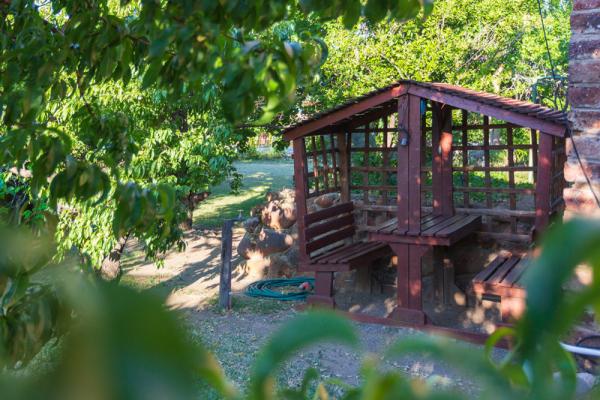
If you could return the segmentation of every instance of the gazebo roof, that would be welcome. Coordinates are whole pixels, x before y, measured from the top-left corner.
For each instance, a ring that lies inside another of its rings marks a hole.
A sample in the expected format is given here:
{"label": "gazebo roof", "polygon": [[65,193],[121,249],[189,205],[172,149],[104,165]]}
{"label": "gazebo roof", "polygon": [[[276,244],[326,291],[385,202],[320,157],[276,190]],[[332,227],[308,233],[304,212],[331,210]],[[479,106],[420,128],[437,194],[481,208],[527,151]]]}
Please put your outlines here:
{"label": "gazebo roof", "polygon": [[567,118],[566,113],[530,102],[477,91],[458,86],[442,83],[431,83],[408,80],[402,80],[393,84],[348,101],[332,109],[314,115],[309,118],[283,130],[284,138],[290,140],[300,137],[323,132],[339,132],[363,125],[372,120],[393,112],[396,106],[398,97],[409,94],[446,104],[458,108],[487,115],[517,125],[537,129],[543,132],[557,136],[564,137],[567,126]]}

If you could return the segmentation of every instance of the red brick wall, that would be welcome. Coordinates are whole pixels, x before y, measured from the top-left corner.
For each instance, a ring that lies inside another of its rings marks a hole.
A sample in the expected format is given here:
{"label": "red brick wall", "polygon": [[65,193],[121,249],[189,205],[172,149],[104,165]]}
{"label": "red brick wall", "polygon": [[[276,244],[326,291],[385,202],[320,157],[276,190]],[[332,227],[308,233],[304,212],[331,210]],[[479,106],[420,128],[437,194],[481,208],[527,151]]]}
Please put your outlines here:
{"label": "red brick wall", "polygon": [[[590,177],[596,194],[600,197],[600,0],[574,0],[571,22],[572,34],[569,55],[569,87],[568,94],[571,110],[569,117],[576,146],[584,166],[585,173]],[[568,160],[565,166],[565,179],[572,185],[564,190],[564,194],[566,205],[566,218],[575,214],[582,214],[600,217],[600,211],[596,205],[592,192],[587,184],[581,167],[578,162],[570,141],[567,139],[567,148]]]}

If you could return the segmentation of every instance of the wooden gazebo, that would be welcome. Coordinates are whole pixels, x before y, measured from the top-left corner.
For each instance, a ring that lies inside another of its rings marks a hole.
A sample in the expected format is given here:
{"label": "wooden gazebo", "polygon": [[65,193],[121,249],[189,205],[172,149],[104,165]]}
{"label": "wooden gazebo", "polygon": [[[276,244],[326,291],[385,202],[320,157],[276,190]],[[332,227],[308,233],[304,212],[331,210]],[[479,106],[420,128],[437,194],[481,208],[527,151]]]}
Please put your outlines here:
{"label": "wooden gazebo", "polygon": [[[336,272],[360,268],[392,251],[397,257],[397,308],[388,318],[415,325],[426,324],[427,318],[422,308],[421,259],[427,250],[442,251],[469,235],[479,235],[499,240],[532,243],[554,216],[562,211],[562,165],[565,159],[564,143],[566,117],[564,113],[535,104],[445,84],[401,81],[356,99],[290,127],[284,131],[285,139],[293,142],[295,182],[301,259],[300,271],[315,271],[317,292],[308,301],[333,306],[333,281]],[[309,213],[307,205],[311,198],[334,192],[340,193],[340,202],[332,207]],[[436,273],[442,282],[451,282],[453,272],[440,265]]]}

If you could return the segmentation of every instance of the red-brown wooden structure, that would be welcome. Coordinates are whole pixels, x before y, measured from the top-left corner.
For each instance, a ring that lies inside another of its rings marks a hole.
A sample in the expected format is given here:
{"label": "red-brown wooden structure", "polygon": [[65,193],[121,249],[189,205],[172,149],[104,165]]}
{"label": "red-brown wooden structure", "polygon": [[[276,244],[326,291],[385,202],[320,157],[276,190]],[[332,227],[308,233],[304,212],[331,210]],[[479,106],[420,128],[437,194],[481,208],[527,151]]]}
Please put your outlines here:
{"label": "red-brown wooden structure", "polygon": [[[422,308],[421,287],[421,258],[430,249],[439,254],[468,235],[475,234],[496,239],[530,243],[548,225],[551,217],[562,212],[563,164],[565,160],[564,139],[567,121],[564,113],[535,104],[446,84],[399,81],[290,127],[284,131],[285,139],[293,142],[295,184],[302,271],[315,271],[317,292],[308,301],[333,306],[333,281],[335,272],[362,267],[391,250],[397,257],[397,309],[388,317],[395,321],[417,325],[427,324],[427,318]],[[306,202],[311,198],[333,192],[340,193],[340,205],[309,214]],[[439,263],[434,271],[447,292],[454,273]]]}

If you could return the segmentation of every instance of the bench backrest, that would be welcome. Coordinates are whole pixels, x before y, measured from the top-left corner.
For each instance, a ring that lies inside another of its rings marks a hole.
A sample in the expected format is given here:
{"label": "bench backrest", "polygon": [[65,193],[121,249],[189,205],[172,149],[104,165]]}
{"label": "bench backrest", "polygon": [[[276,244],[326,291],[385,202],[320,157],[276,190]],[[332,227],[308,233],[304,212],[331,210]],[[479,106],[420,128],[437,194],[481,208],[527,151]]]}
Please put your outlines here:
{"label": "bench backrest", "polygon": [[352,202],[345,202],[304,216],[305,255],[310,256],[314,253],[329,246],[333,248],[336,244],[342,246],[346,240],[353,237],[355,233],[354,218],[353,214],[354,206]]}

